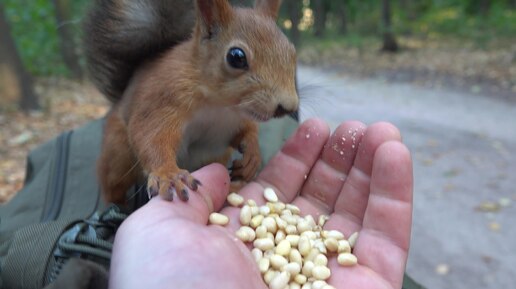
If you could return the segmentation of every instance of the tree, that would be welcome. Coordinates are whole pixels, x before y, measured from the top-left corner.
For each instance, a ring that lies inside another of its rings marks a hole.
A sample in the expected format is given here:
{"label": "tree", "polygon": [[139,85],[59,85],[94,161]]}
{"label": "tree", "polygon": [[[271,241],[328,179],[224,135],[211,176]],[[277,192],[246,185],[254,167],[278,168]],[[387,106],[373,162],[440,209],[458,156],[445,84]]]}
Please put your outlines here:
{"label": "tree", "polygon": [[36,110],[40,109],[37,95],[34,90],[32,79],[25,69],[16,48],[15,42],[10,33],[10,28],[4,13],[4,7],[0,2],[0,102],[2,107],[18,107],[25,111]]}
{"label": "tree", "polygon": [[347,8],[347,0],[339,0],[338,3],[337,11],[339,20],[339,26],[338,30],[341,35],[346,35],[347,33],[347,20],[348,22],[347,13],[348,13]]}
{"label": "tree", "polygon": [[292,24],[292,26],[290,30],[290,37],[292,42],[297,46],[300,44],[300,35],[298,27],[299,24],[302,16],[302,5],[301,1],[297,0],[285,0],[284,4],[286,7],[287,13],[290,20]]}
{"label": "tree", "polygon": [[70,4],[68,0],[52,0],[55,9],[55,13],[59,37],[61,54],[66,65],[70,71],[73,78],[76,79],[83,79],[83,72],[78,60],[79,58],[76,52],[76,48],[72,30],[71,21],[71,15]]}
{"label": "tree", "polygon": [[325,0],[313,0],[309,2],[311,3],[314,15],[314,35],[317,37],[322,37],[324,34],[326,25],[327,15],[327,9],[326,5]]}
{"label": "tree", "polygon": [[383,42],[382,51],[391,52],[396,52],[399,48],[394,35],[392,31],[391,21],[391,17],[390,0],[383,0],[382,11],[383,33]]}
{"label": "tree", "polygon": [[398,3],[399,9],[404,12],[408,20],[412,21],[417,19],[416,10],[414,6],[414,4],[412,0],[399,0]]}
{"label": "tree", "polygon": [[489,0],[480,0],[479,7],[480,13],[483,17],[487,17],[488,14],[490,9],[491,3],[491,1]]}
{"label": "tree", "polygon": [[491,5],[491,0],[468,0],[463,5],[465,9],[466,13],[467,13],[471,15],[479,15],[483,17],[484,17],[488,16]]}

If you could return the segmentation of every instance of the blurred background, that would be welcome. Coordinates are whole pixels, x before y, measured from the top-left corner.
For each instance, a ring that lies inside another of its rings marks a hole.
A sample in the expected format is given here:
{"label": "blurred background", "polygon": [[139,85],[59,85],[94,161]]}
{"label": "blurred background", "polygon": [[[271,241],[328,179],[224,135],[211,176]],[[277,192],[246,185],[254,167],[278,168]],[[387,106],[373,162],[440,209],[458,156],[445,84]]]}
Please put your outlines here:
{"label": "blurred background", "polygon": [[[408,272],[429,288],[516,288],[516,233],[510,222],[515,220],[516,182],[514,175],[516,168],[516,0],[284,0],[278,23],[298,49],[300,88],[302,99],[301,116],[305,118],[316,116],[324,118],[334,127],[345,119],[357,119],[367,123],[383,120],[391,121],[400,128],[414,156],[416,182],[413,241]],[[25,171],[25,158],[29,150],[67,129],[73,128],[106,114],[109,105],[88,81],[81,41],[82,20],[92,0],[0,0],[0,203],[5,203],[22,187]],[[254,1],[232,1],[244,5]]]}

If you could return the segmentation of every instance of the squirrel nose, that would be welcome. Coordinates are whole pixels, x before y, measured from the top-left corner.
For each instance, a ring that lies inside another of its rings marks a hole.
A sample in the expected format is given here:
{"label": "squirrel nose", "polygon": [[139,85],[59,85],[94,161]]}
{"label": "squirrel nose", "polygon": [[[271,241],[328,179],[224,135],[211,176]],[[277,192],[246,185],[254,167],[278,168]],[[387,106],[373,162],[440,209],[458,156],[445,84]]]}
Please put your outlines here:
{"label": "squirrel nose", "polygon": [[285,115],[295,113],[295,111],[288,110],[284,108],[281,104],[279,104],[276,109],[274,115],[275,118],[281,117]]}

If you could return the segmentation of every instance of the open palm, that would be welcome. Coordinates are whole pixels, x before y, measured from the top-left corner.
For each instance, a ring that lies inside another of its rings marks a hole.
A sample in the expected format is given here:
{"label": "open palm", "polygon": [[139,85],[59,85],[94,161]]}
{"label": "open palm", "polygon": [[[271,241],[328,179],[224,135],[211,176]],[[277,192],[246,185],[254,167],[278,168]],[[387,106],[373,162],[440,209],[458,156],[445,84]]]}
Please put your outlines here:
{"label": "open palm", "polygon": [[[303,123],[282,149],[268,164],[256,179],[241,190],[240,194],[263,204],[262,192],[265,187],[273,187],[283,202],[296,204],[301,210],[301,214],[331,215],[324,229],[336,229],[348,235],[356,231],[360,233],[354,251],[360,263],[352,267],[340,267],[334,258],[329,258],[329,266],[333,274],[327,282],[337,288],[401,288],[409,247],[412,209],[412,164],[409,151],[401,142],[399,131],[392,125],[385,123],[374,124],[368,127],[358,122],[347,122],[342,124],[330,135],[328,127],[322,120],[312,119]],[[226,169],[219,165],[210,165],[192,174],[203,183],[198,193],[192,193],[190,200],[186,203],[179,201],[169,202],[156,198],[130,216],[120,228],[116,238],[110,273],[110,288],[265,288],[259,272],[247,246],[237,239],[234,233],[238,228],[238,208],[223,206],[228,191],[229,179]],[[206,225],[209,214],[215,210],[230,216],[230,224],[226,227]]]}

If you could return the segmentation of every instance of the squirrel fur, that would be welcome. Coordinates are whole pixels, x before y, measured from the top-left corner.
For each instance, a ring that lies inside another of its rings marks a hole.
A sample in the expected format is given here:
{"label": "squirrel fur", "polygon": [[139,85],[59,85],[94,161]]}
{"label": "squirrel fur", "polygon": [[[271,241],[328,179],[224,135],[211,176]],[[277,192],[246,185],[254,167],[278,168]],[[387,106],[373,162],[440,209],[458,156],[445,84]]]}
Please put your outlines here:
{"label": "squirrel fur", "polygon": [[242,153],[242,159],[233,161],[231,178],[248,181],[254,177],[261,163],[258,141],[258,122],[296,112],[299,104],[296,88],[296,50],[275,23],[281,0],[256,0],[253,8],[235,8],[225,0],[97,0],[86,22],[85,43],[89,70],[95,85],[114,103],[107,115],[101,154],[98,161],[98,174],[102,190],[107,201],[124,204],[126,191],[139,179],[147,176],[147,189],[150,196],[159,195],[170,200],[176,193],[181,200],[187,200],[189,190],[196,191],[200,183],[189,172],[213,162],[227,164],[234,148]]}

